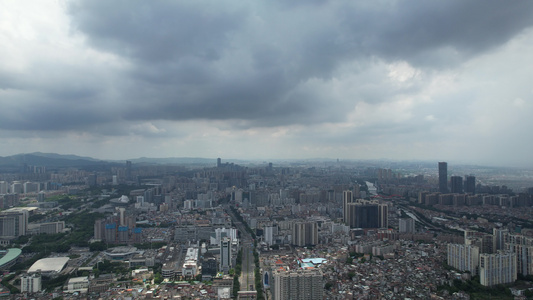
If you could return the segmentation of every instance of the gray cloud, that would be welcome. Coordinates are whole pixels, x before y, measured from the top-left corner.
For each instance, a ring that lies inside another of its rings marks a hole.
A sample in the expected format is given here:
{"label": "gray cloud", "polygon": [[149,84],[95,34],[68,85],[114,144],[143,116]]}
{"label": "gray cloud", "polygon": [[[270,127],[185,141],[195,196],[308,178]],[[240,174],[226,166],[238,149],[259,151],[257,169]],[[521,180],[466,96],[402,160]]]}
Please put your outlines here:
{"label": "gray cloud", "polygon": [[[416,66],[427,68],[450,67],[476,54],[500,45],[533,23],[531,12],[533,3],[526,1],[506,3],[498,1],[394,2],[381,3],[326,2],[285,4],[243,5],[230,2],[183,1],[177,2],[158,1],[147,3],[143,1],[112,2],[102,1],[79,1],[71,4],[69,10],[74,28],[85,35],[90,45],[129,59],[134,67],[127,75],[129,91],[123,91],[114,101],[122,101],[125,107],[122,118],[145,120],[231,119],[246,120],[250,126],[275,126],[287,124],[342,120],[346,109],[340,104],[339,110],[324,117],[323,111],[331,106],[327,95],[320,99],[301,91],[301,84],[314,78],[330,79],[340,75],[336,70],[342,64],[373,57],[390,62],[407,61]],[[388,100],[377,88],[367,93],[368,86],[362,86],[357,101],[377,102]],[[385,84],[377,80],[376,85]]]}
{"label": "gray cloud", "polygon": [[[22,66],[0,69],[0,130],[47,132],[80,132],[113,138],[134,136],[145,137],[183,137],[194,125],[183,131],[175,128],[185,123],[199,121],[217,127],[208,134],[217,135],[216,130],[242,132],[251,129],[272,133],[279,126],[305,126],[312,129],[317,141],[338,145],[349,139],[370,143],[387,135],[390,140],[415,142],[419,139],[432,141],[455,124],[481,127],[489,118],[471,117],[483,107],[481,100],[501,91],[501,99],[523,98],[525,111],[532,96],[520,89],[528,84],[514,85],[512,91],[522,91],[515,95],[501,84],[484,93],[472,81],[489,72],[467,71],[468,82],[460,82],[456,74],[468,70],[468,65],[491,66],[497,62],[478,63],[480,58],[504,49],[533,26],[533,1],[442,1],[436,2],[388,1],[384,2],[322,1],[219,2],[215,1],[107,1],[81,0],[67,3],[66,11],[69,24],[70,41],[35,40],[36,48],[22,54]],[[289,132],[285,138],[303,143],[309,135]],[[20,45],[32,46],[21,37],[17,42],[0,50],[15,49]],[[320,130],[322,124],[339,126],[338,130]],[[500,82],[496,71],[485,82]],[[66,51],[55,55],[44,55],[44,50]],[[0,38],[14,36],[0,32]]]}

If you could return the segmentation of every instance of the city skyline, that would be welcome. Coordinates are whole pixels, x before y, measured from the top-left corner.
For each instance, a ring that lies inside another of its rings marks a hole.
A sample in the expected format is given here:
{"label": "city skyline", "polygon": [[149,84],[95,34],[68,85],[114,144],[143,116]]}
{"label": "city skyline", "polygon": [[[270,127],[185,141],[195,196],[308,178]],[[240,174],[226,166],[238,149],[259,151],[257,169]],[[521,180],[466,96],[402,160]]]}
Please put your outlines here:
{"label": "city skyline", "polygon": [[313,158],[419,160],[502,166],[533,166],[528,150],[532,147],[527,130],[533,126],[533,90],[528,79],[533,77],[533,3],[526,1],[508,3],[496,1],[447,1],[442,3],[322,1],[286,3],[195,2],[142,2],[110,3],[102,1],[42,1],[30,4],[18,1],[4,1],[0,6],[0,37],[2,41],[0,69],[0,133],[3,144],[0,156],[37,152],[73,154],[101,159],[128,159],[140,157],[188,157],[260,159],[309,159]]}

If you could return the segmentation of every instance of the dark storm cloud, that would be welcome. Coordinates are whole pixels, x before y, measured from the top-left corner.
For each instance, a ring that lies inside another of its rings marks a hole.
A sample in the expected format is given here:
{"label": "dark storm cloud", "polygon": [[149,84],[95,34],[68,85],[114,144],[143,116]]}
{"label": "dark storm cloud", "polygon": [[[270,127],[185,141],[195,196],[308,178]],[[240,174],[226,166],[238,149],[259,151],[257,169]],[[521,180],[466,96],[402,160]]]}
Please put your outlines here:
{"label": "dark storm cloud", "polygon": [[[383,73],[371,74],[372,65],[405,61],[416,67],[432,71],[453,67],[472,57],[500,46],[533,24],[533,2],[529,1],[343,1],[283,1],[259,3],[254,2],[208,1],[106,1],[80,0],[68,4],[72,35],[82,34],[88,46],[123,59],[128,67],[89,72],[67,66],[36,67],[36,70],[55,70],[51,75],[37,76],[33,74],[14,80],[12,74],[0,75],[0,88],[13,89],[12,97],[26,103],[24,107],[15,103],[8,105],[17,113],[0,112],[2,128],[51,130],[99,127],[103,124],[125,121],[179,120],[240,120],[242,126],[274,126],[292,124],[314,124],[324,122],[342,122],[358,102],[377,103],[389,101],[397,93],[416,93],[420,87],[399,88],[392,85]],[[334,94],[323,87],[330,81],[343,80],[347,76],[357,76],[350,95]],[[347,65],[353,66],[348,72],[342,68]]]}
{"label": "dark storm cloud", "polygon": [[208,60],[216,60],[219,56],[218,51],[225,48],[228,34],[242,26],[243,15],[236,9],[231,9],[222,2],[206,1],[122,1],[78,1],[71,4],[70,11],[73,16],[73,27],[82,31],[90,38],[90,43],[100,48],[125,56],[152,63],[165,62],[190,56]]}
{"label": "dark storm cloud", "polygon": [[[367,4],[362,5],[358,2],[348,6],[341,13],[342,23],[351,31],[346,31],[346,38],[354,47],[367,54],[378,55],[390,60],[403,59],[415,64],[438,65],[440,61],[444,66],[484,51],[504,43],[525,28],[533,25],[533,2],[527,1],[505,2],[493,0],[489,1],[422,1],[418,2],[404,1],[392,1],[378,7],[369,8]],[[454,57],[453,53],[459,57]]]}

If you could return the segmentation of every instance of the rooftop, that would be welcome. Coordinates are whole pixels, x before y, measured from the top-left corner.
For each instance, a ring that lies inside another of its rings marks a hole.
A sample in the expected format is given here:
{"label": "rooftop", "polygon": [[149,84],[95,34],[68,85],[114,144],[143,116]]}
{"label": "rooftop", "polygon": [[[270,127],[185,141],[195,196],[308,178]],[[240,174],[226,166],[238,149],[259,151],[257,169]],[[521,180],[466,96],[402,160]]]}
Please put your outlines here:
{"label": "rooftop", "polygon": [[8,264],[19,257],[21,253],[21,249],[15,248],[9,248],[11,249],[7,249],[7,251],[1,251],[0,252],[5,252],[5,256],[4,254],[2,258],[0,258],[0,268],[7,264]]}
{"label": "rooftop", "polygon": [[69,260],[69,257],[56,257],[52,258],[44,258],[37,261],[32,265],[28,271],[28,273],[34,273],[39,271],[44,272],[55,272],[59,273],[62,270]]}

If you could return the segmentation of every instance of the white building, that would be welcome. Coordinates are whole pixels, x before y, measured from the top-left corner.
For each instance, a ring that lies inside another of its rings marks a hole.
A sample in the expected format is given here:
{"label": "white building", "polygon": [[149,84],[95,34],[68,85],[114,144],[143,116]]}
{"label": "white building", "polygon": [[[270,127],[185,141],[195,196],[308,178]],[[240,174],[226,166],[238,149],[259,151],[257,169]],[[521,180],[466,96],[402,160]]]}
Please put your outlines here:
{"label": "white building", "polygon": [[21,182],[16,181],[11,184],[10,192],[14,194],[22,194],[23,192],[23,186]]}
{"label": "white building", "polygon": [[216,228],[215,231],[214,235],[211,235],[210,240],[210,244],[213,245],[219,245],[223,237],[229,237],[231,240],[231,242],[236,242],[237,240],[237,229],[233,228]]}
{"label": "white building", "polygon": [[399,220],[399,233],[414,233],[415,231],[415,220],[411,218],[402,218],[400,219]]}
{"label": "white building", "polygon": [[189,278],[194,277],[198,274],[198,265],[199,249],[197,248],[187,248],[187,253],[185,257],[182,269],[182,275]]}
{"label": "white building", "polygon": [[88,277],[73,277],[75,278],[70,278],[67,285],[68,291],[68,292],[72,293],[74,292],[87,293],[89,285],[89,281]]}
{"label": "white building", "polygon": [[23,275],[20,277],[21,283],[21,292],[33,293],[40,292],[41,290],[41,286],[42,282],[41,279],[41,275],[37,273],[33,274],[27,274]]}
{"label": "white building", "polygon": [[479,247],[471,245],[457,244],[448,244],[447,249],[448,250],[447,257],[447,264],[461,271],[469,271],[473,275],[478,274],[479,256]]}
{"label": "white building", "polygon": [[37,261],[26,271],[30,274],[33,273],[40,273],[44,276],[54,276],[60,273],[66,266],[69,260],[69,257],[55,257],[51,258],[44,258]]}
{"label": "white building", "polygon": [[494,254],[481,254],[479,267],[480,275],[480,284],[486,286],[492,286],[502,284],[513,283],[517,278],[517,254],[510,252],[501,252]]}
{"label": "white building", "polygon": [[25,209],[13,208],[4,211],[0,213],[0,237],[5,238],[14,238],[22,235],[26,235],[27,233],[28,220],[29,216],[29,211]]}
{"label": "white building", "polygon": [[32,193],[36,193],[39,192],[39,183],[33,182],[25,182],[23,185],[23,190],[24,194]]}
{"label": "white building", "polygon": [[270,246],[274,244],[274,237],[278,234],[278,230],[277,226],[268,226],[264,228],[264,240],[266,244]]}

